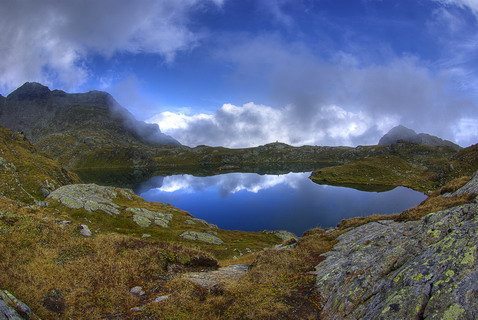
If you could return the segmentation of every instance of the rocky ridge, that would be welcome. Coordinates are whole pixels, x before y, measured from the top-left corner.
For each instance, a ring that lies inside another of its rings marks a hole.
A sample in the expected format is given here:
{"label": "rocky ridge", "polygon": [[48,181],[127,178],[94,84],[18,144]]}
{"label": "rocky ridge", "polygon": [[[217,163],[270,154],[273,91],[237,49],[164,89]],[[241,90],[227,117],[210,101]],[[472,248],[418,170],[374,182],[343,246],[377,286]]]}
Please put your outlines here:
{"label": "rocky ridge", "polygon": [[[475,202],[428,214],[421,220],[401,223],[387,220],[369,223],[353,229],[338,237],[338,242],[330,252],[324,254],[326,260],[316,266],[316,288],[322,302],[321,319],[476,319],[478,315],[478,267],[478,205],[475,197]],[[475,192],[478,184],[478,172],[469,183],[457,192]]]}
{"label": "rocky ridge", "polygon": [[452,148],[458,151],[462,148],[456,144],[448,140],[444,140],[438,137],[431,135],[423,133],[418,134],[413,130],[400,125],[393,128],[387,133],[379,140],[378,145],[391,145],[395,144],[399,141],[405,141],[415,143],[422,145],[431,146],[447,146]]}
{"label": "rocky ridge", "polygon": [[179,145],[178,141],[162,133],[157,125],[138,121],[125,109],[116,102],[111,95],[105,92],[98,91],[70,94],[60,90],[51,90],[47,87],[40,84],[27,82],[7,96],[0,105],[0,124],[14,131],[23,132],[29,141],[46,153],[69,167],[79,166],[86,163],[91,167],[100,166],[105,166],[103,158],[109,161],[112,168],[119,165],[114,163],[119,161],[122,166],[134,167],[139,166],[145,167],[155,165],[145,154],[147,147],[165,144],[172,145]]}

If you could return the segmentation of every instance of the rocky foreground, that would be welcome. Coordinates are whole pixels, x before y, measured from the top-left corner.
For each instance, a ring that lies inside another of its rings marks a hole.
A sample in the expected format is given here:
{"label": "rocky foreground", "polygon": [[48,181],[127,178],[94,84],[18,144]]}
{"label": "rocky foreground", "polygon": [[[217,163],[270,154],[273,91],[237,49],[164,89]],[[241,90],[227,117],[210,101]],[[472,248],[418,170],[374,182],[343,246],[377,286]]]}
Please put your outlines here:
{"label": "rocky foreground", "polygon": [[387,220],[374,222],[358,227],[338,237],[339,242],[332,251],[325,254],[326,260],[316,267],[316,286],[323,303],[321,314],[322,319],[478,319],[478,270],[477,266],[478,222],[478,205],[473,203],[430,214],[421,220],[402,223]]}

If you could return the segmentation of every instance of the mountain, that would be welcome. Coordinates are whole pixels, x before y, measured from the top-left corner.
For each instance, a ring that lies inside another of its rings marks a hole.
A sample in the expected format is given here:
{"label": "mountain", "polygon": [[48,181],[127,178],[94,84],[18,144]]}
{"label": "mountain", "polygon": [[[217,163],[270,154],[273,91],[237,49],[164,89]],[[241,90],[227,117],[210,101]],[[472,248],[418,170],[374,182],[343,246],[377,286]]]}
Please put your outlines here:
{"label": "mountain", "polygon": [[98,153],[114,167],[116,162],[128,161],[127,166],[139,165],[144,166],[153,165],[154,161],[148,161],[147,150],[151,147],[163,145],[181,145],[178,141],[171,137],[162,133],[157,124],[149,124],[137,120],[110,95],[106,92],[96,91],[70,94],[60,90],[51,90],[39,83],[27,82],[4,98],[0,97],[0,125],[15,131],[23,132],[27,139],[40,149],[69,167],[77,167],[82,165],[77,161],[89,161],[91,167],[96,165],[90,161],[100,158]]}
{"label": "mountain", "polygon": [[457,151],[463,149],[458,145],[450,141],[442,139],[438,137],[423,133],[418,134],[413,130],[400,125],[393,128],[386,134],[380,139],[378,145],[391,145],[396,144],[399,140],[415,143],[422,145],[431,146],[447,146],[452,148]]}

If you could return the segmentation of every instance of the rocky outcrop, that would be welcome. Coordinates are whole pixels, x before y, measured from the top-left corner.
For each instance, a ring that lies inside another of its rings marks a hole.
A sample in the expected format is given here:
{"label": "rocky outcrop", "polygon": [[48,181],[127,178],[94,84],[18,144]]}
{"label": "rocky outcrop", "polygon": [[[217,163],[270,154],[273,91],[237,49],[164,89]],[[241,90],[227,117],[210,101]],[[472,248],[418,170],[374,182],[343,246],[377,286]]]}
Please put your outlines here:
{"label": "rocky outcrop", "polygon": [[181,233],[180,237],[187,240],[199,241],[217,245],[220,245],[224,243],[223,240],[212,234],[204,232],[188,231]]}
{"label": "rocky outcrop", "polygon": [[48,195],[47,199],[55,200],[72,209],[84,209],[87,211],[91,212],[99,210],[112,215],[120,214],[120,207],[112,201],[112,200],[120,195],[131,198],[133,196],[133,192],[126,189],[119,189],[119,188],[99,186],[95,184],[74,184],[61,187]]}
{"label": "rocky outcrop", "polygon": [[26,304],[19,300],[9,292],[5,290],[0,290],[0,319],[5,320],[40,320],[40,318],[31,311],[31,310]]}
{"label": "rocky outcrop", "polygon": [[229,283],[234,281],[238,281],[249,269],[252,265],[244,264],[239,264],[220,268],[218,270],[205,272],[191,272],[184,275],[185,278],[193,282],[206,289],[211,290],[215,289],[223,283]]}
{"label": "rocky outcrop", "polygon": [[455,192],[451,194],[446,194],[443,196],[459,196],[465,194],[478,194],[478,171],[477,171],[469,182]]}
{"label": "rocky outcrop", "polygon": [[262,232],[269,234],[273,234],[279,238],[284,242],[286,242],[292,240],[297,240],[297,236],[293,233],[285,230],[276,230],[268,231],[270,230],[266,230]]}
{"label": "rocky outcrop", "polygon": [[321,318],[326,319],[476,319],[478,315],[478,204],[470,203],[427,215],[422,220],[402,223],[391,221],[381,221],[365,224],[339,236],[333,250],[325,254],[326,260],[316,266],[316,288],[322,302]]}
{"label": "rocky outcrop", "polygon": [[380,139],[378,145],[391,145],[395,144],[400,141],[405,141],[419,144],[429,146],[447,146],[452,148],[457,151],[463,148],[450,141],[442,139],[438,137],[423,133],[417,134],[415,131],[400,125],[393,128],[386,134]]}
{"label": "rocky outcrop", "polygon": [[[100,211],[110,215],[118,215],[122,212],[132,214],[132,218],[135,223],[141,227],[148,227],[153,224],[164,228],[168,227],[173,218],[173,214],[149,210],[145,208],[125,207],[118,205],[115,201],[119,197],[123,197],[132,201],[134,193],[128,189],[100,186],[93,184],[75,184],[64,186],[50,193],[47,199],[55,200],[67,207],[73,209],[83,209],[89,212]],[[84,227],[82,231],[86,232]]]}
{"label": "rocky outcrop", "polygon": [[193,218],[185,220],[185,223],[193,225],[197,225],[197,224],[205,226],[210,228],[217,229],[218,227],[217,225],[210,223],[202,219],[196,218]]}
{"label": "rocky outcrop", "polygon": [[157,211],[153,211],[143,208],[128,208],[125,210],[133,213],[133,219],[139,226],[144,227],[149,227],[153,223],[156,225],[166,228],[169,227],[169,223],[170,223],[174,215]]}

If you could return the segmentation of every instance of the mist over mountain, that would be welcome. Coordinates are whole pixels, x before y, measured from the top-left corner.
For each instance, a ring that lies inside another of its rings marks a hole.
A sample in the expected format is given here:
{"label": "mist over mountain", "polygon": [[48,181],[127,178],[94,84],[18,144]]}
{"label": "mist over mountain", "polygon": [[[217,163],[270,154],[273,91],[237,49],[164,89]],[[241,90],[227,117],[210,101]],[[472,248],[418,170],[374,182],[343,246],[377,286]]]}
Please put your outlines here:
{"label": "mist over mountain", "polygon": [[451,147],[457,151],[463,149],[460,146],[448,140],[444,140],[438,137],[431,135],[423,133],[418,134],[413,130],[400,125],[393,128],[386,134],[380,139],[378,145],[391,145],[395,144],[399,141],[405,141],[415,143],[422,145],[431,146],[446,146]]}
{"label": "mist over mountain", "polygon": [[0,98],[0,125],[21,133],[41,151],[70,168],[101,167],[121,168],[126,167],[154,167],[158,164],[151,158],[155,148],[181,145],[178,141],[171,137],[162,133],[157,124],[149,124],[136,120],[132,114],[116,102],[114,98],[108,93],[99,91],[92,91],[84,93],[69,93],[59,90],[52,90],[41,84],[33,82],[27,82],[6,97]]}
{"label": "mist over mountain", "polygon": [[[136,120],[132,114],[117,103],[111,95],[105,92],[97,91],[92,91],[85,93],[76,93],[70,94],[60,90],[51,90],[47,87],[35,82],[28,82],[0,100],[0,125],[4,126],[13,130],[24,132],[27,138],[33,142],[37,142],[49,134],[75,129],[97,128],[114,132],[114,139],[136,139],[146,144],[157,145],[180,145],[178,141],[160,131],[159,126],[155,124],[149,124]],[[79,108],[83,109],[82,116],[78,117]],[[91,111],[88,116],[87,109]]]}

